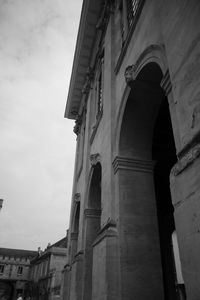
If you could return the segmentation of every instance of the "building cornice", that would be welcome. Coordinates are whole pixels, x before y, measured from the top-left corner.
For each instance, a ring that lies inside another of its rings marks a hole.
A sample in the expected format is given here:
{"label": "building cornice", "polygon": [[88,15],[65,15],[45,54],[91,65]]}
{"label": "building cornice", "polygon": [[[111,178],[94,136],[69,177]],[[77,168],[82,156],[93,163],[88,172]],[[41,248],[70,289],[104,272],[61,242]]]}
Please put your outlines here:
{"label": "building cornice", "polygon": [[97,30],[104,34],[107,26],[110,14],[113,12],[114,2],[113,0],[101,0],[97,1],[91,0],[84,0],[83,3],[79,27],[74,58],[68,94],[66,107],[65,112],[65,117],[72,119],[76,119],[80,109],[81,101],[83,96],[87,95],[91,87],[91,83],[93,78],[93,68],[95,64],[91,62],[92,56],[94,49],[95,42],[97,37]]}
{"label": "building cornice", "polygon": [[90,61],[91,54],[93,47],[97,29],[96,25],[98,22],[101,9],[102,1],[84,0],[83,3],[78,33],[74,58],[71,77],[68,94],[66,107],[65,112],[65,117],[71,119],[75,119],[79,111],[80,102],[81,102],[83,88],[85,84],[85,81]]}

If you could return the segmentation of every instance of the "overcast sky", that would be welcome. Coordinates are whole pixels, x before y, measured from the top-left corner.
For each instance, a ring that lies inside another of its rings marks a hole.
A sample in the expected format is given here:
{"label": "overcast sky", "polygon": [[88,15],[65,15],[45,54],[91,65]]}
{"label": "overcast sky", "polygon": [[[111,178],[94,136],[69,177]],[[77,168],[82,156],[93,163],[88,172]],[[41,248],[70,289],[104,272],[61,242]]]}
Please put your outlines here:
{"label": "overcast sky", "polygon": [[69,216],[71,199],[76,136],[73,132],[74,121],[63,118],[66,102],[80,14],[82,0],[0,0],[0,198],[4,199],[3,207],[0,213],[0,247],[22,248],[35,250],[40,246],[44,249],[48,242],[54,243],[65,235],[69,222]]}

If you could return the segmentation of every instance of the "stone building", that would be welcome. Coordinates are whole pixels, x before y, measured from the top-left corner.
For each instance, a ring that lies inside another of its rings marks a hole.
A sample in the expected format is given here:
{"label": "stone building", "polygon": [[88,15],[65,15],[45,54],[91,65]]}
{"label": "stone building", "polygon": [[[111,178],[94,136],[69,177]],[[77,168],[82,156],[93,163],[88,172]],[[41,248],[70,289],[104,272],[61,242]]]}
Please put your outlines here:
{"label": "stone building", "polygon": [[150,0],[108,0],[102,1],[84,0],[83,4],[68,96],[65,117],[76,120],[74,131],[77,135],[77,145],[69,236],[69,258],[65,273],[66,286],[64,300],[152,300],[156,299],[174,300],[183,299],[194,300],[200,299],[200,152],[200,1]]}
{"label": "stone building", "polygon": [[33,257],[37,255],[37,251],[33,251],[17,249],[0,248],[0,300],[15,300],[18,294],[22,294],[23,297],[25,297],[27,292],[27,284],[29,280],[29,275],[30,261]]}
{"label": "stone building", "polygon": [[32,300],[59,300],[60,298],[62,278],[62,271],[66,263],[67,247],[67,239],[66,237],[51,245],[49,244],[46,249],[42,252],[39,248],[38,254],[35,258],[31,260],[30,275],[29,294]]}

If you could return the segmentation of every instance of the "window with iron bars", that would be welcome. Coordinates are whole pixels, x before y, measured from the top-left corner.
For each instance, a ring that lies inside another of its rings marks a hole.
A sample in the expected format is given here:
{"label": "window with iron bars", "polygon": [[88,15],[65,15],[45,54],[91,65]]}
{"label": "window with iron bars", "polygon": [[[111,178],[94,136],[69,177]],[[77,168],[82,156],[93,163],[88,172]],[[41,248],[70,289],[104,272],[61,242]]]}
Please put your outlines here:
{"label": "window with iron bars", "polygon": [[125,41],[130,28],[134,22],[139,8],[141,3],[142,3],[142,0],[119,0],[120,21],[121,33],[122,41],[122,45],[123,45]]}
{"label": "window with iron bars", "polygon": [[17,275],[22,275],[23,271],[23,267],[21,266],[19,266],[17,271]]}
{"label": "window with iron bars", "polygon": [[98,81],[98,85],[97,83],[98,88],[97,105],[97,116],[101,113],[103,106],[103,97],[102,82],[102,70],[100,70]]}
{"label": "window with iron bars", "polygon": [[104,51],[101,57],[97,73],[96,82],[96,115],[96,119],[98,120],[102,113],[103,109],[103,74],[104,56]]}
{"label": "window with iron bars", "polygon": [[3,274],[4,272],[4,268],[6,267],[2,264],[0,264],[0,274]]}
{"label": "window with iron bars", "polygon": [[127,16],[128,28],[130,28],[133,22],[138,9],[139,4],[140,0],[126,0],[127,10]]}

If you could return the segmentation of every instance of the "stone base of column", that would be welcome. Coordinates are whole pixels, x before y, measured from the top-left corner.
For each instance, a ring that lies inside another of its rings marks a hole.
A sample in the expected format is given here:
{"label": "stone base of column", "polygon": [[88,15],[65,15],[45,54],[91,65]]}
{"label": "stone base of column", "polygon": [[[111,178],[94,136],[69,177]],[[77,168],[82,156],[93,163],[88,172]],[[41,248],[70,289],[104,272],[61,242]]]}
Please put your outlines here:
{"label": "stone base of column", "polygon": [[115,221],[109,220],[105,226],[101,230],[98,235],[98,236],[93,244],[93,269],[92,296],[92,300],[116,300],[120,299],[120,293],[119,270],[119,255],[118,238],[118,234]]}

